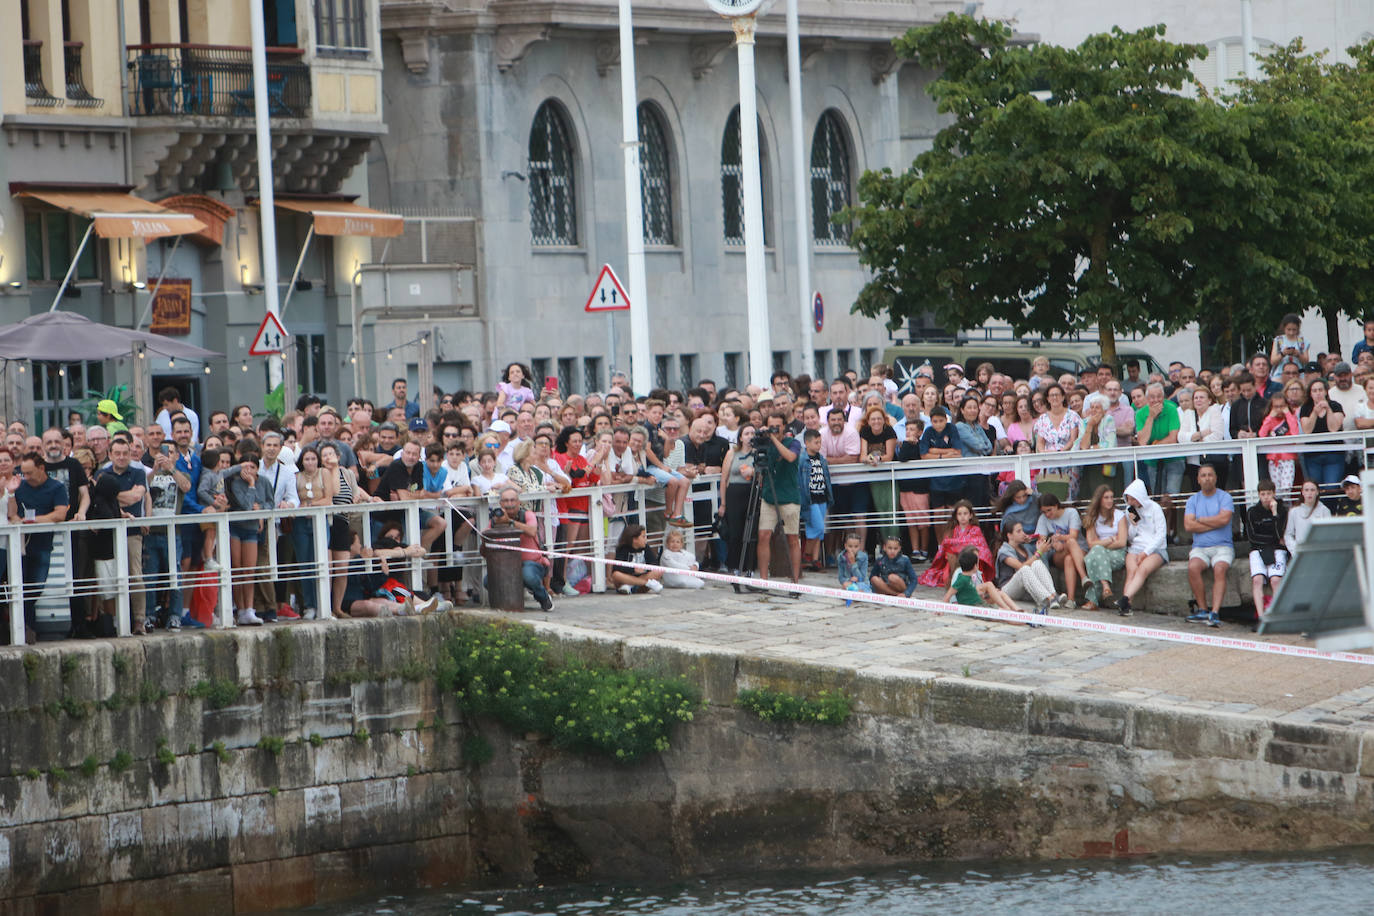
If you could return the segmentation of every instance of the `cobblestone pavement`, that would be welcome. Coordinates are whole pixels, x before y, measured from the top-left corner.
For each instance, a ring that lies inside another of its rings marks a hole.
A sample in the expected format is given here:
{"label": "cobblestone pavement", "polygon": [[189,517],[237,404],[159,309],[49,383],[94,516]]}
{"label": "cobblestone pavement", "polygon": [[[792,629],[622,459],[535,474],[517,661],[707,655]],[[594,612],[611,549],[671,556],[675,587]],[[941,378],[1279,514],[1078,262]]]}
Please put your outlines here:
{"label": "cobblestone pavement", "polygon": [[[728,585],[709,584],[704,590],[665,590],[659,594],[607,594],[558,599],[553,614],[540,614],[531,600],[520,619],[573,634],[584,632],[627,639],[652,638],[682,645],[860,669],[889,668],[948,675],[1198,710],[1212,710],[1293,721],[1374,729],[1374,665],[1277,656],[1213,647],[1177,645],[1150,639],[1049,628],[1038,628],[861,603],[848,607],[835,600],[806,596],[796,599],[775,593],[736,595]],[[1204,629],[1177,618],[1137,611],[1130,623],[1160,629]],[[1307,646],[1298,636],[1256,637],[1246,625],[1226,624],[1217,633]],[[1061,615],[1118,621],[1115,612],[1059,611]],[[806,577],[808,583],[831,586],[834,578],[817,574]],[[941,600],[938,590],[919,588],[914,597]],[[518,615],[486,612],[506,619]]]}

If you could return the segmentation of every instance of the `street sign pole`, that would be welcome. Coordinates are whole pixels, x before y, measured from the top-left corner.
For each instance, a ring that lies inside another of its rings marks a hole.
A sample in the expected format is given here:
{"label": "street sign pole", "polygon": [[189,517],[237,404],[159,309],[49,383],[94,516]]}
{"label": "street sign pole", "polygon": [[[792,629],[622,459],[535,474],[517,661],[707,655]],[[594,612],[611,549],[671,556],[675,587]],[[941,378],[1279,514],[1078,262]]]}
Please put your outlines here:
{"label": "street sign pole", "polygon": [[752,14],[731,19],[738,56],[741,142],[742,146],[747,311],[749,338],[749,377],[752,383],[767,389],[772,371],[762,212],[762,197],[755,80],[755,20]]}
{"label": "street sign pole", "polygon": [[609,393],[610,385],[610,380],[615,370],[616,354],[616,336],[614,320],[614,312],[606,312],[608,339],[608,361],[606,367],[606,389]]}
{"label": "street sign pole", "polygon": [[645,394],[651,387],[651,366],[649,318],[647,310],[647,287],[644,249],[636,88],[631,0],[619,0],[619,32],[622,109],[622,139],[624,166],[628,271],[631,300],[636,304],[630,316],[631,325],[632,386],[636,394]]}

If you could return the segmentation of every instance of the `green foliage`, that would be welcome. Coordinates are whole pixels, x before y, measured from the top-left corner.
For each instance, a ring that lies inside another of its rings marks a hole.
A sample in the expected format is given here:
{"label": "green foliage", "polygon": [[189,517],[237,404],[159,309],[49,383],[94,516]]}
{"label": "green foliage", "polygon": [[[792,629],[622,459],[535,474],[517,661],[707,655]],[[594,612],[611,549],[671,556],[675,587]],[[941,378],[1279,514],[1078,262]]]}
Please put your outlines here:
{"label": "green foliage", "polygon": [[[286,409],[283,384],[279,384],[264,396],[263,405],[265,414],[281,419]],[[298,385],[297,390],[297,396],[304,390]]]}
{"label": "green foliage", "polygon": [[221,764],[226,764],[230,762],[231,756],[223,741],[215,741],[212,745],[212,749]]}
{"label": "green foliage", "polygon": [[138,697],[138,701],[142,704],[147,704],[159,702],[167,697],[166,691],[150,680],[145,679],[140,686]]}
{"label": "green foliage", "polygon": [[111,658],[111,663],[112,667],[117,674],[123,674],[127,672],[130,663],[128,655],[122,652],[115,652]]}
{"label": "green foliage", "polygon": [[285,677],[289,672],[294,659],[295,648],[293,635],[289,629],[281,628],[273,631],[274,644],[278,677]]}
{"label": "green foliage", "polygon": [[412,778],[416,775],[417,771],[414,765],[408,765],[407,768],[406,774],[408,778]]}
{"label": "green foliage", "polygon": [[323,746],[324,740],[321,735],[312,732],[309,737],[308,740],[312,747],[317,748]]}
{"label": "green foliage", "polygon": [[64,695],[56,704],[60,710],[72,719],[81,720],[86,718],[91,712],[90,704],[76,699],[68,695]]}
{"label": "green foliage", "polygon": [[464,761],[479,767],[490,761],[494,755],[494,750],[488,740],[480,734],[473,733],[468,735],[464,740],[462,747],[462,756]]}
{"label": "green foliage", "polygon": [[367,728],[359,728],[352,736],[355,742],[359,744],[366,744],[370,739],[370,734]]}
{"label": "green foliage", "polygon": [[668,736],[674,724],[691,720],[700,703],[699,693],[682,679],[659,678],[636,671],[606,667],[558,666],[546,655],[546,648],[528,628],[482,625],[464,628],[447,640],[444,652],[455,664],[440,666],[440,673],[468,712],[497,719],[516,731],[535,731],[550,735],[556,744],[581,751],[599,753],[626,763],[668,748]]}
{"label": "green foliage", "polygon": [[127,698],[116,692],[97,704],[100,707],[111,712],[117,712],[127,704]]}
{"label": "green foliage", "polygon": [[40,779],[43,773],[35,767],[31,767],[22,774],[26,779],[35,780]]}
{"label": "green foliage", "polygon": [[215,679],[213,680],[202,680],[196,683],[187,693],[189,697],[203,700],[213,709],[222,709],[236,702],[240,697],[242,690],[238,683],[229,679]]}
{"label": "green foliage", "polygon": [[284,751],[285,742],[283,738],[277,737],[263,736],[258,743],[259,749],[266,751],[274,757],[278,757]]}
{"label": "green foliage", "polygon": [[165,766],[169,766],[175,763],[176,759],[176,755],[169,746],[166,738],[159,738],[157,742],[156,751],[155,755],[157,762]]}
{"label": "green foliage", "polygon": [[74,654],[69,654],[62,657],[60,665],[60,671],[61,679],[64,684],[69,682],[81,665],[81,656]]}
{"label": "green foliage", "polygon": [[101,764],[93,754],[86,757],[80,765],[80,769],[83,775],[89,778],[95,776]]}
{"label": "green foliage", "polygon": [[841,725],[849,718],[852,708],[851,699],[841,691],[832,692],[823,689],[813,698],[794,695],[765,688],[740,690],[734,705],[751,712],[767,721],[794,722],[810,724]]}
{"label": "green foliage", "polygon": [[268,791],[269,795],[273,798],[276,798],[280,792],[279,787],[275,786],[271,786]]}
{"label": "green foliage", "polygon": [[1248,297],[1288,306],[1309,301],[1316,289],[1312,274],[1323,269],[1315,252],[1293,255],[1315,244],[1338,254],[1346,250],[1325,231],[1308,247],[1305,229],[1328,214],[1330,199],[1311,194],[1309,178],[1293,184],[1291,172],[1314,165],[1310,155],[1279,168],[1283,147],[1301,143],[1301,128],[1273,122],[1266,112],[1180,91],[1194,82],[1190,62],[1208,56],[1204,46],[1164,41],[1164,26],[1090,36],[1073,49],[1044,44],[1012,45],[1009,25],[950,14],[936,24],[914,28],[893,42],[897,53],[941,74],[927,88],[950,121],[906,173],[869,172],[859,182],[859,204],[837,217],[853,222],[852,243],[874,276],[860,293],[854,309],[869,316],[885,316],[893,327],[927,311],[948,329],[972,328],[990,320],[1010,323],[1021,334],[1058,334],[1098,327],[1106,359],[1115,359],[1115,332],[1168,332]]}
{"label": "green foliage", "polygon": [[55,766],[50,770],[50,774],[54,780],[59,783],[64,782],[69,778],[68,772],[65,768]]}
{"label": "green foliage", "polygon": [[37,654],[33,652],[26,652],[23,657],[22,662],[24,669],[27,683],[31,683],[35,680],[39,668],[41,664],[41,657]]}
{"label": "green foliage", "polygon": [[96,408],[99,402],[106,399],[115,401],[123,422],[128,426],[132,426],[136,423],[138,410],[136,402],[125,385],[117,385],[102,393],[97,390],[88,390],[85,397],[77,406],[83,417],[86,425],[97,425]]}
{"label": "green foliage", "polygon": [[431,671],[421,662],[415,659],[411,659],[402,665],[398,673],[402,679],[411,682],[418,682],[427,678]]}
{"label": "green foliage", "polygon": [[134,758],[127,750],[119,749],[109,763],[110,770],[116,774],[125,772],[132,766]]}
{"label": "green foliage", "polygon": [[971,677],[971,666],[967,663],[962,666],[961,671],[963,677],[967,678]]}

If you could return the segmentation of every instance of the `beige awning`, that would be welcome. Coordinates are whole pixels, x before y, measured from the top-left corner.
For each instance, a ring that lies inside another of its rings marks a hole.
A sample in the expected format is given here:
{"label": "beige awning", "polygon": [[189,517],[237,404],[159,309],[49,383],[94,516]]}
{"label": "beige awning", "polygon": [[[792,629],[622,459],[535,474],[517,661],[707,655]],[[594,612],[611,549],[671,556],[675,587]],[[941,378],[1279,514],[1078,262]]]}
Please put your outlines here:
{"label": "beige awning", "polygon": [[16,197],[33,199],[92,220],[95,234],[103,238],[137,238],[150,239],[195,233],[205,229],[205,224],[190,214],[181,213],[119,191],[35,189],[17,192]]}
{"label": "beige awning", "polygon": [[321,235],[337,236],[396,237],[404,232],[404,220],[402,216],[384,213],[348,201],[276,197],[275,207],[309,215],[313,218],[315,232]]}

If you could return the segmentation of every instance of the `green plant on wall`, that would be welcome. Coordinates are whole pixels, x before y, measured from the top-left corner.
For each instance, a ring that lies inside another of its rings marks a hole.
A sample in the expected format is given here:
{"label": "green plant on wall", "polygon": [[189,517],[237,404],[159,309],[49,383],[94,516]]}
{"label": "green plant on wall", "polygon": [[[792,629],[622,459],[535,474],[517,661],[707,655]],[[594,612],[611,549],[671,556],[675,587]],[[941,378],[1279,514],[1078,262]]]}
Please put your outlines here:
{"label": "green plant on wall", "polygon": [[740,690],[735,705],[753,713],[765,721],[794,722],[810,724],[841,725],[848,719],[852,706],[850,698],[842,692],[822,690],[813,698],[762,688]]}

